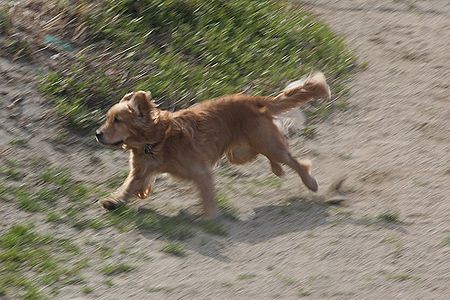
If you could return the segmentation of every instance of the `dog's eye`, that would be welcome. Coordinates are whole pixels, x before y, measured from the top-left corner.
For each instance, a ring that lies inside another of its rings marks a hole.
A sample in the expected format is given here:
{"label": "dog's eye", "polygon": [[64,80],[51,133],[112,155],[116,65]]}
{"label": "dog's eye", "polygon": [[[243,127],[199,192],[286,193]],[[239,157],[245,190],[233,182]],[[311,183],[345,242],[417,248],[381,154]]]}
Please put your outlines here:
{"label": "dog's eye", "polygon": [[120,121],[116,116],[114,119],[114,123],[119,123]]}

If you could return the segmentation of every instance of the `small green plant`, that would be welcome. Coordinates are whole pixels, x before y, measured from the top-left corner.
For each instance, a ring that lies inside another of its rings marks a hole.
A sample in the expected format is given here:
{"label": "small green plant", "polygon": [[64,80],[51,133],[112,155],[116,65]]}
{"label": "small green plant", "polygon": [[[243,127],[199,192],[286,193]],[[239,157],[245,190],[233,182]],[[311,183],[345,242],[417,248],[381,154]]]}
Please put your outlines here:
{"label": "small green plant", "polygon": [[169,217],[160,215],[153,211],[150,211],[139,217],[138,223],[138,227],[142,230],[146,230],[161,233],[165,237],[172,240],[185,240],[195,235],[192,229],[193,225],[182,218],[177,216],[173,217]]}
{"label": "small green plant", "polygon": [[408,280],[415,279],[415,278],[416,277],[409,273],[401,272],[402,273],[391,274],[387,275],[387,278],[396,281],[404,281]]}
{"label": "small green plant", "polygon": [[26,211],[31,212],[37,212],[42,210],[42,209],[41,205],[30,196],[30,194],[23,189],[20,189],[16,191],[15,196],[17,202],[20,208]]}
{"label": "small green plant", "polygon": [[96,251],[96,253],[97,251],[102,259],[106,259],[112,257],[114,253],[113,249],[107,246],[103,245],[99,247],[98,247]]}
{"label": "small green plant", "polygon": [[298,283],[298,280],[295,279],[291,277],[280,275],[279,276],[280,280],[282,281],[284,285],[289,286],[290,286],[294,285]]}
{"label": "small green plant", "polygon": [[5,185],[0,182],[0,201],[7,201],[6,197],[8,193],[8,189]]}
{"label": "small green plant", "polygon": [[59,263],[62,259],[67,261],[79,253],[79,249],[69,241],[55,238],[49,235],[42,235],[33,231],[31,225],[14,225],[2,235],[0,237],[0,261],[2,266],[0,274],[0,292],[8,298],[10,296],[27,299],[35,299],[44,297],[43,292],[39,285],[51,286],[60,282],[70,274],[69,264],[63,266]]}
{"label": "small green plant", "polygon": [[110,279],[108,279],[104,281],[104,283],[107,287],[111,287],[114,286],[114,282]]}
{"label": "small green plant", "polygon": [[11,27],[11,21],[8,12],[6,8],[2,7],[1,9],[0,7],[0,33],[6,33]]}
{"label": "small green plant", "polygon": [[228,234],[226,230],[224,229],[222,225],[217,223],[213,221],[204,221],[200,223],[201,228],[207,233],[220,236],[227,236]]}
{"label": "small green plant", "polygon": [[128,273],[134,270],[135,268],[136,267],[123,263],[119,263],[117,264],[111,264],[106,266],[101,269],[101,273],[108,276],[115,275],[123,273]]}
{"label": "small green plant", "polygon": [[401,223],[400,217],[398,212],[388,211],[387,211],[379,214],[378,214],[376,218],[377,220],[389,223]]}
{"label": "small green plant", "polygon": [[88,286],[83,286],[85,287],[81,287],[83,288],[81,289],[84,294],[89,294],[93,292],[94,290],[92,287]]}
{"label": "small green plant", "polygon": [[234,220],[238,219],[238,216],[237,211],[231,204],[226,196],[222,193],[218,192],[216,195],[216,200],[218,209],[221,211],[224,216],[230,219]]}
{"label": "small green plant", "polygon": [[299,288],[297,291],[297,295],[300,297],[306,297],[311,295],[312,293],[311,291],[305,288]]}
{"label": "small green plant", "polygon": [[64,186],[70,183],[71,183],[72,177],[70,172],[66,169],[54,167],[50,167],[43,172],[40,177],[43,181],[47,183],[51,183],[55,184],[59,186]]}
{"label": "small green plant", "polygon": [[274,176],[270,176],[272,177],[265,178],[261,180],[256,181],[255,183],[257,186],[274,188],[275,189],[280,188],[282,185],[282,180],[278,177]]}
{"label": "small green plant", "polygon": [[241,274],[238,276],[238,280],[250,280],[256,278],[254,277],[258,277],[254,274],[248,273],[243,273],[245,274]]}
{"label": "small green plant", "polygon": [[13,146],[23,147],[27,146],[28,142],[28,140],[24,139],[14,139],[10,141],[9,144]]}
{"label": "small green plant", "polygon": [[174,242],[170,242],[166,244],[161,248],[161,250],[162,252],[170,254],[177,256],[184,256],[186,255],[184,247],[182,244]]}
{"label": "small green plant", "polygon": [[340,110],[342,111],[346,111],[349,107],[350,104],[349,104],[348,100],[344,99],[340,99],[335,102],[335,107]]}
{"label": "small green plant", "polygon": [[450,235],[448,238],[447,236],[444,240],[444,244],[450,246]]}
{"label": "small green plant", "polygon": [[311,126],[305,126],[303,129],[303,134],[302,134],[305,138],[310,139],[314,138],[316,134],[316,130],[315,127]]}
{"label": "small green plant", "polygon": [[124,171],[126,172],[120,172],[114,175],[106,181],[106,186],[109,188],[116,188],[120,186],[125,180],[128,175],[128,172]]}
{"label": "small green plant", "polygon": [[3,172],[6,178],[7,179],[15,181],[20,181],[22,180],[24,176],[21,172],[17,170],[15,166],[9,166]]}

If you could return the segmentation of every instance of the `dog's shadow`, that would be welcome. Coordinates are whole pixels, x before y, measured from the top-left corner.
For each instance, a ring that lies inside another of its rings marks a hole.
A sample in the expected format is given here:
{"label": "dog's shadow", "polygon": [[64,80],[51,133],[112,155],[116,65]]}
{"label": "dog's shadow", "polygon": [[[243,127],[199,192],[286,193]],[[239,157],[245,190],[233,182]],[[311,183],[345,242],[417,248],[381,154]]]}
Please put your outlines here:
{"label": "dog's shadow", "polygon": [[[390,224],[363,218],[357,218],[345,213],[338,217],[330,215],[330,205],[306,200],[300,199],[293,202],[283,204],[262,206],[254,209],[254,214],[247,219],[231,219],[224,217],[205,224],[215,225],[211,228],[216,230],[212,233],[204,228],[205,223],[198,220],[198,216],[185,213],[181,213],[176,216],[166,216],[155,211],[147,209],[141,210],[140,214],[144,216],[150,213],[163,224],[173,224],[168,226],[162,226],[156,231],[141,226],[139,230],[143,237],[149,239],[175,240],[182,243],[186,249],[193,251],[212,258],[224,261],[230,260],[222,254],[225,246],[234,242],[252,244],[252,245],[269,241],[281,236],[294,233],[307,236],[314,235],[313,230],[343,224],[350,224],[358,226],[368,226],[376,223],[378,226],[392,230],[407,231],[402,224]],[[217,235],[217,228],[221,229]]]}
{"label": "dog's shadow", "polygon": [[[231,219],[226,216],[221,217],[213,222],[201,222],[195,214],[181,213],[176,216],[170,217],[161,214],[153,210],[145,209],[140,210],[141,219],[150,213],[164,225],[155,231],[144,226],[139,227],[140,232],[145,239],[179,240],[189,250],[194,251],[206,256],[221,260],[228,260],[222,253],[223,246],[230,242],[238,242],[252,244],[256,244],[270,240],[276,237],[295,232],[300,233],[325,226],[331,222],[327,220],[327,205],[304,200],[299,200],[290,203],[275,205],[268,205],[255,208],[254,213],[247,219]],[[195,234],[189,234],[193,230]]]}

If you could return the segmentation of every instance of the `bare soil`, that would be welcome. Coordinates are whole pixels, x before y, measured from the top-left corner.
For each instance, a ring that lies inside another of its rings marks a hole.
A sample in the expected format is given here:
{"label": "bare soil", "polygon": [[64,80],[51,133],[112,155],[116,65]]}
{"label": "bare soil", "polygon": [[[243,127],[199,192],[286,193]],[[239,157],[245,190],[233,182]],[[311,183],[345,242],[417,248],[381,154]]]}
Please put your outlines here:
{"label": "bare soil", "polygon": [[[187,255],[183,257],[172,256],[159,251],[164,242],[157,236],[140,231],[120,232],[113,228],[78,231],[69,227],[45,224],[41,215],[23,212],[10,202],[0,205],[0,232],[14,223],[34,220],[38,231],[52,230],[56,235],[69,238],[84,246],[88,239],[116,250],[127,247],[128,254],[119,258],[138,267],[133,271],[110,277],[97,273],[99,263],[95,258],[83,275],[94,291],[84,295],[78,286],[62,287],[57,299],[138,299],[296,299],[302,297],[313,299],[447,299],[450,294],[450,144],[450,3],[444,0],[420,1],[397,0],[393,1],[334,1],[299,1],[346,39],[348,44],[362,60],[367,61],[367,69],[355,74],[350,84],[349,106],[346,111],[334,113],[316,128],[316,137],[310,140],[293,137],[289,140],[296,157],[311,158],[321,189],[317,195],[308,192],[296,175],[289,171],[281,182],[272,175],[264,158],[240,168],[223,163],[217,169],[217,190],[229,199],[238,212],[238,220],[218,220],[229,233],[226,237],[202,234],[185,241]],[[22,162],[25,178],[41,170],[29,162],[35,157],[46,157],[50,164],[64,165],[72,169],[77,179],[99,185],[127,167],[127,153],[119,151],[106,150],[96,145],[92,137],[74,137],[55,125],[50,113],[51,107],[36,90],[37,74],[42,71],[33,66],[0,58],[0,106],[0,143],[1,159],[13,159]],[[136,202],[131,205],[152,207],[162,214],[175,214],[181,209],[196,209],[197,192],[188,185],[163,177],[156,182],[156,194],[146,201]],[[339,206],[331,206],[323,202],[337,196],[346,200]],[[382,213],[398,213],[398,222],[383,221]],[[103,214],[92,198],[91,214]],[[19,138],[29,141],[22,147],[9,144]],[[327,190],[345,177],[342,187]],[[83,255],[90,258],[91,254],[87,251]]]}

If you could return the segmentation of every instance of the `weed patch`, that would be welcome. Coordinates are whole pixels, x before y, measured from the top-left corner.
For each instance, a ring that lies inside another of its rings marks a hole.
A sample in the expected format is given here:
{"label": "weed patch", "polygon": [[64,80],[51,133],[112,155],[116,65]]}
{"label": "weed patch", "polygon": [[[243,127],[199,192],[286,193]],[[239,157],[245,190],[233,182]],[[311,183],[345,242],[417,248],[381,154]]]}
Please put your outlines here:
{"label": "weed patch", "polygon": [[162,252],[170,254],[177,256],[185,256],[185,250],[183,245],[175,242],[170,242],[166,244],[161,248],[161,250]]}
{"label": "weed patch", "polygon": [[49,235],[42,235],[34,232],[29,225],[14,225],[6,232],[0,236],[0,294],[14,298],[35,299],[44,297],[41,286],[52,286],[65,280],[72,275],[70,268],[67,268],[68,262],[71,258],[79,253],[79,249],[67,240],[57,239]]}
{"label": "weed patch", "polygon": [[101,273],[108,276],[115,275],[123,273],[128,273],[134,270],[136,268],[135,267],[124,263],[120,263],[118,264],[111,264],[106,266],[101,269]]}
{"label": "weed patch", "polygon": [[377,220],[382,221],[388,223],[390,223],[399,224],[403,222],[400,220],[400,216],[398,212],[388,211],[378,214],[376,217]]}
{"label": "weed patch", "polygon": [[[155,98],[166,107],[182,107],[206,99],[245,90],[257,95],[273,93],[282,89],[287,81],[298,79],[314,69],[325,71],[333,86],[339,86],[355,65],[355,59],[347,49],[341,38],[335,36],[326,26],[298,8],[294,9],[278,1],[235,0],[231,1],[212,0],[207,2],[176,0],[141,1],[137,4],[124,0],[114,1],[93,1],[87,10],[84,3],[75,8],[73,4],[59,4],[59,11],[65,10],[69,15],[75,13],[80,27],[84,29],[84,41],[71,55],[66,57],[41,81],[40,90],[55,101],[57,108],[67,119],[68,125],[79,129],[91,127],[98,122],[103,111],[128,91],[141,89],[150,90]],[[321,118],[329,113],[329,106],[319,106],[311,112]]]}

